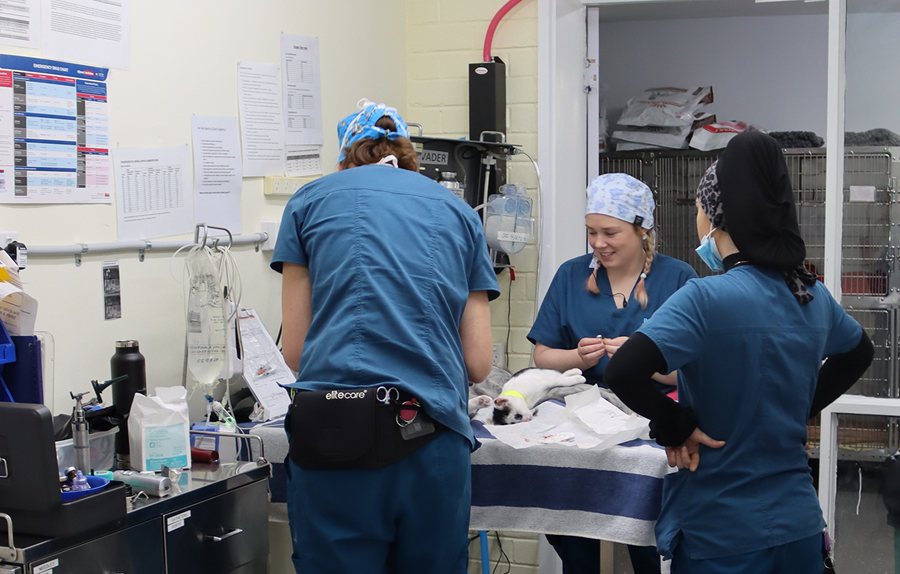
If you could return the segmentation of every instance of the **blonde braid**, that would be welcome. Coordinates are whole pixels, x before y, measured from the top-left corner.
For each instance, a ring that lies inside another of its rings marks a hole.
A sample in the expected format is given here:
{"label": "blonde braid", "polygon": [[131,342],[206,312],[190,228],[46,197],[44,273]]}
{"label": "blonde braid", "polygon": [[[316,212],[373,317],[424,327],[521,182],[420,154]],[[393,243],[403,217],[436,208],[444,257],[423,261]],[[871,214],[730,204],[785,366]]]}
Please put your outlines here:
{"label": "blonde braid", "polygon": [[638,283],[635,289],[635,296],[643,310],[648,305],[648,295],[645,286],[645,279],[650,270],[651,265],[655,255],[655,234],[653,229],[644,231],[644,238],[642,244],[645,254],[645,263]]}

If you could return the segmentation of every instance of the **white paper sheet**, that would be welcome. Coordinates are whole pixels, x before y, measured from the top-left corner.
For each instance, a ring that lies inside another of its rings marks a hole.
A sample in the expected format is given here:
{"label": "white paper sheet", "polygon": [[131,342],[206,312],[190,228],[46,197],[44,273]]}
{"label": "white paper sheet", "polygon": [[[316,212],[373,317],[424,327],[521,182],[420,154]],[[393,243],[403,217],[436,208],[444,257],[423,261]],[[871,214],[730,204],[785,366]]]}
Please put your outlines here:
{"label": "white paper sheet", "polygon": [[289,35],[281,33],[281,44],[282,90],[285,133],[285,142],[290,145],[303,144],[313,144],[322,145],[324,141],[322,125],[320,77],[319,38]]}
{"label": "white paper sheet", "polygon": [[241,154],[237,119],[232,117],[216,117],[192,115],[192,139],[194,166],[194,224],[203,223],[229,229],[235,235],[242,233],[241,222],[241,189],[242,183]]}
{"label": "white paper sheet", "polygon": [[0,44],[21,47],[40,48],[40,16],[38,0],[1,0],[0,5]]}
{"label": "white paper sheet", "polygon": [[286,163],[285,161],[285,172],[288,177],[299,177],[319,174],[323,173],[321,165],[321,152],[322,146],[312,146],[300,145],[296,146],[288,145],[285,148]]}
{"label": "white paper sheet", "polygon": [[149,239],[191,232],[193,228],[193,202],[191,180],[191,160],[188,145],[174,147],[122,149],[114,150],[118,233],[119,240]]}
{"label": "white paper sheet", "polygon": [[18,267],[5,251],[0,250],[0,317],[10,336],[30,336],[34,334],[34,326],[38,304],[36,300],[24,292],[23,286],[18,274]]}
{"label": "white paper sheet", "polygon": [[42,13],[41,40],[42,52],[45,57],[58,58],[94,65],[128,70],[130,59],[130,0],[41,0]]}
{"label": "white paper sheet", "polygon": [[272,64],[247,62],[238,62],[238,83],[243,167],[243,177],[256,177],[269,175],[282,176],[284,172],[284,137],[280,87],[278,67]]}
{"label": "white paper sheet", "polygon": [[567,397],[565,407],[551,402],[540,404],[533,419],[527,422],[508,425],[488,425],[493,407],[487,407],[479,411],[475,418],[488,424],[487,429],[495,438],[516,449],[528,448],[544,444],[557,444],[588,449],[596,448],[600,450],[649,435],[648,421],[636,415],[627,415],[601,397],[598,387]]}
{"label": "white paper sheet", "polygon": [[588,390],[565,398],[566,404],[566,409],[570,419],[576,419],[602,437],[597,447],[606,448],[649,435],[649,421],[634,413],[627,415],[602,397],[599,388],[595,386]]}
{"label": "white paper sheet", "polygon": [[295,378],[268,332],[253,309],[242,309],[239,316],[244,362],[244,379],[257,401],[265,409],[266,421],[285,415],[291,403],[290,397],[286,389],[280,386],[295,383]]}

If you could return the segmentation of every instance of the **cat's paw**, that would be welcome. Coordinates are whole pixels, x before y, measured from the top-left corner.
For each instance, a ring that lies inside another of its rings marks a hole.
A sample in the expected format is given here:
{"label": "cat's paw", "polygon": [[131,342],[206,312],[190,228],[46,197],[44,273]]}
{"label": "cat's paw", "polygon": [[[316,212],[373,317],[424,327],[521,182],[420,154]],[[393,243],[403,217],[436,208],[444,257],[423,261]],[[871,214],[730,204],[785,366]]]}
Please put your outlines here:
{"label": "cat's paw", "polygon": [[491,405],[494,399],[487,395],[481,395],[469,399],[467,409],[469,417],[473,417],[480,410]]}
{"label": "cat's paw", "polygon": [[559,384],[562,386],[572,386],[586,382],[586,378],[582,374],[581,369],[573,368],[562,373],[560,379]]}
{"label": "cat's paw", "polygon": [[490,396],[486,395],[481,395],[473,399],[477,404],[479,408],[483,408],[492,405],[493,400]]}

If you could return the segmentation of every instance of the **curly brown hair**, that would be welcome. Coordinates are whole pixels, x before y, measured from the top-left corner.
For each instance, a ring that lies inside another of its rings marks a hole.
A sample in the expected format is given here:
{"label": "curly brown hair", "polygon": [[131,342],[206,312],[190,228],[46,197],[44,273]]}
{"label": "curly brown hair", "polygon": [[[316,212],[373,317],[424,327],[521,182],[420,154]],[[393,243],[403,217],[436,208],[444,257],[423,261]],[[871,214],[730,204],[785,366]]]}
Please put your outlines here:
{"label": "curly brown hair", "polygon": [[[417,154],[410,140],[405,137],[399,137],[393,140],[383,137],[376,139],[365,138],[355,142],[345,152],[345,158],[338,164],[344,169],[377,163],[386,156],[393,155],[397,158],[398,166],[409,171],[418,172]],[[389,116],[384,116],[377,121],[375,125],[389,132],[398,131],[394,122]]]}

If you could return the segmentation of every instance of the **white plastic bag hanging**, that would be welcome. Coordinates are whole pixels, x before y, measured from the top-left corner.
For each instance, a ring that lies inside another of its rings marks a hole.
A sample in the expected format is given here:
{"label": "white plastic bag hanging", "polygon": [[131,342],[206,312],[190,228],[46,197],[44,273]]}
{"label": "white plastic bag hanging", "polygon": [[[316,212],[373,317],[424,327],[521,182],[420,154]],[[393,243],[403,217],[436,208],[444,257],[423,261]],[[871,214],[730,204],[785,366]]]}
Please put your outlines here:
{"label": "white plastic bag hanging", "polygon": [[212,395],[212,390],[226,364],[226,350],[227,336],[225,299],[219,271],[207,249],[203,248],[189,252],[185,264],[188,270],[190,280],[188,297],[187,328],[188,367],[205,394]]}

